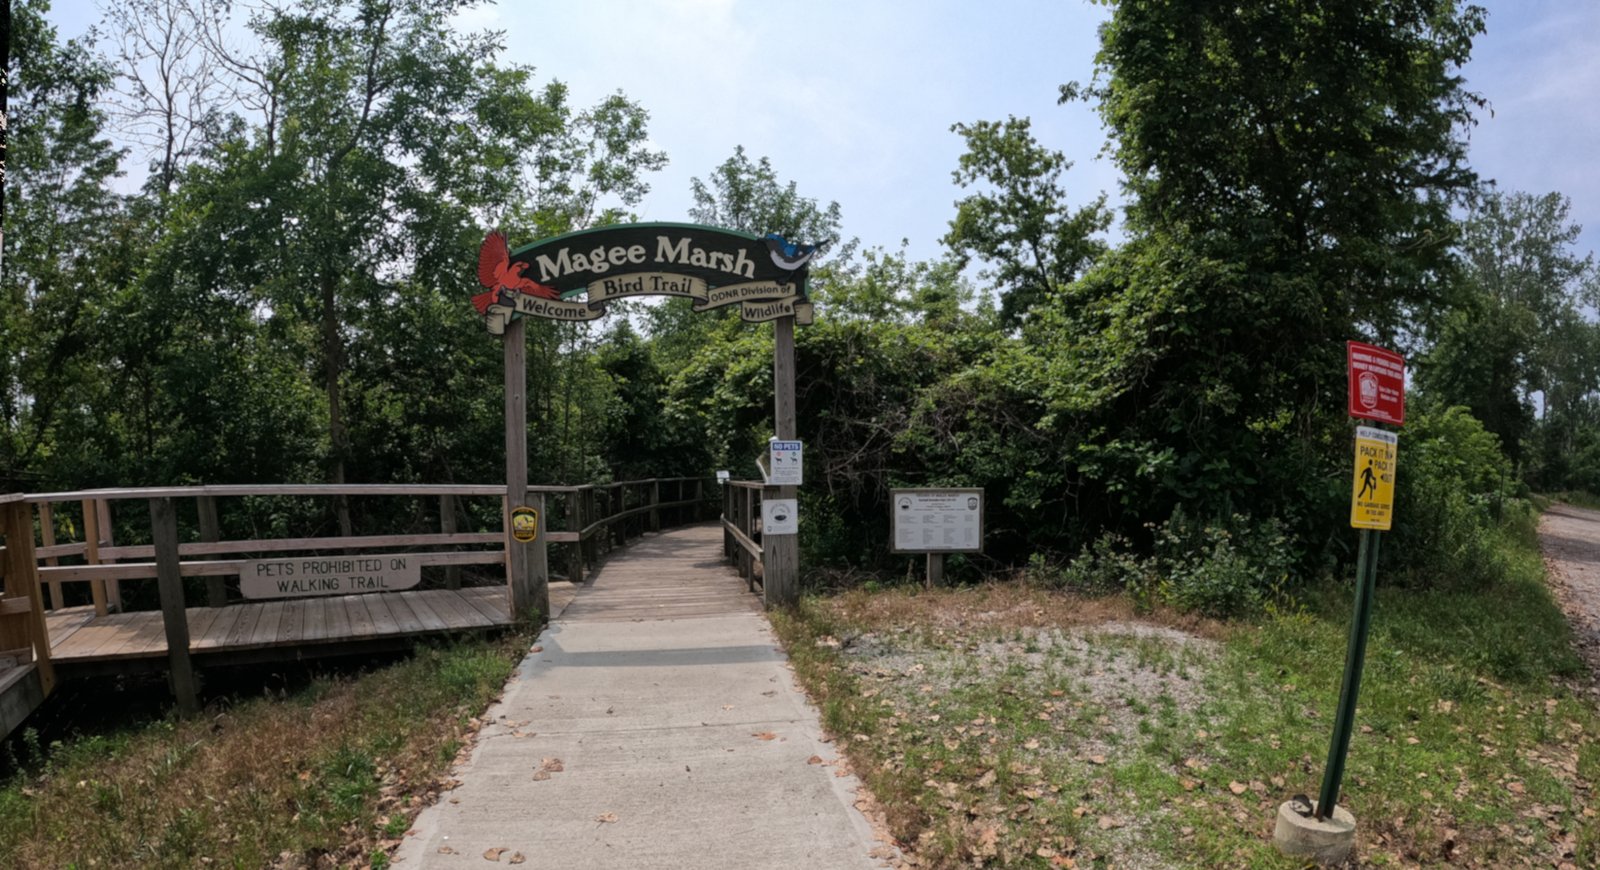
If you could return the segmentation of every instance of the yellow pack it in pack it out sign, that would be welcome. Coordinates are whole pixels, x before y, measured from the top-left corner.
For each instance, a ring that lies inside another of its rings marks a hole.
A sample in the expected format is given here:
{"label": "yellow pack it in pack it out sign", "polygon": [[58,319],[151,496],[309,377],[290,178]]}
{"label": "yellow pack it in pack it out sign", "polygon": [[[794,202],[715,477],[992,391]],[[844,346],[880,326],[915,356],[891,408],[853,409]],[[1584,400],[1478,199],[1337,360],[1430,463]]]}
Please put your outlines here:
{"label": "yellow pack it in pack it out sign", "polygon": [[518,542],[527,543],[537,540],[539,519],[537,510],[530,507],[517,507],[512,510],[511,519],[512,538]]}
{"label": "yellow pack it in pack it out sign", "polygon": [[1351,526],[1359,529],[1390,530],[1392,522],[1394,499],[1394,485],[1397,462],[1397,434],[1369,427],[1357,427],[1354,471],[1352,487]]}

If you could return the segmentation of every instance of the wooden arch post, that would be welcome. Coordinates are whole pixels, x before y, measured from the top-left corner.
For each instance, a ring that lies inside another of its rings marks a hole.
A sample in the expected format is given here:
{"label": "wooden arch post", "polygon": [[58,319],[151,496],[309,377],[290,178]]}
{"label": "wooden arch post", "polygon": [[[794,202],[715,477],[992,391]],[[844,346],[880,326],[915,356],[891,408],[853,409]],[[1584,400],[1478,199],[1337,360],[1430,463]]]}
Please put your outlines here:
{"label": "wooden arch post", "polygon": [[[506,486],[503,522],[505,541],[509,607],[513,618],[534,608],[544,620],[550,616],[547,546],[547,527],[542,494],[530,498],[528,491],[526,378],[526,319],[518,318],[507,324],[504,334]],[[530,508],[536,511],[535,539],[525,542],[518,539],[513,530],[513,519],[519,508]]]}
{"label": "wooden arch post", "polygon": [[[789,315],[774,320],[774,353],[773,372],[775,420],[775,437],[780,440],[794,440],[797,436],[795,381],[795,316]],[[762,534],[763,597],[766,607],[784,606],[798,599],[798,536],[793,534],[779,535]],[[766,486],[763,499],[793,499],[797,497],[797,486]]]}

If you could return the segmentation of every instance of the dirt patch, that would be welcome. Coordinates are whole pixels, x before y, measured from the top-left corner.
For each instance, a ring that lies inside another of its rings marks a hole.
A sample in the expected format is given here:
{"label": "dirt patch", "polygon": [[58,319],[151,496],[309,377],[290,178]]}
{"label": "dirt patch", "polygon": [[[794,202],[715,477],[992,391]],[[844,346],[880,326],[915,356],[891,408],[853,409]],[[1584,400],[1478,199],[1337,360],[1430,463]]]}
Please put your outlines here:
{"label": "dirt patch", "polygon": [[1591,676],[1587,690],[1600,699],[1600,512],[1558,503],[1543,513],[1539,526],[1539,538],[1553,592],[1573,627],[1578,650],[1590,668]]}

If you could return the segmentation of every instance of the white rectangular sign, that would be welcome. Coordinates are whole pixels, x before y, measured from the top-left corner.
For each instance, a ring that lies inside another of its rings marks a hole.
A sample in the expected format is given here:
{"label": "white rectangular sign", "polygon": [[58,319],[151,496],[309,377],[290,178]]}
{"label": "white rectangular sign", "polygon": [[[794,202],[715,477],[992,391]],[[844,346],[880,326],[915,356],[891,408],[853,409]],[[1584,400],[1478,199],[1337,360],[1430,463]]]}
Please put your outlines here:
{"label": "white rectangular sign", "polygon": [[798,535],[798,507],[796,499],[766,499],[762,501],[763,524],[763,535]]}
{"label": "white rectangular sign", "polygon": [[354,556],[322,556],[250,561],[240,564],[241,593],[248,599],[267,599],[391,591],[410,589],[420,584],[420,564],[414,556],[407,554],[379,554]]}
{"label": "white rectangular sign", "polygon": [[891,506],[892,552],[901,553],[936,552],[981,552],[983,537],[983,490],[978,488],[952,488],[948,489],[896,489],[892,491]]}
{"label": "white rectangular sign", "polygon": [[769,478],[767,482],[771,485],[803,485],[803,442],[798,440],[783,440],[771,439],[769,443]]}

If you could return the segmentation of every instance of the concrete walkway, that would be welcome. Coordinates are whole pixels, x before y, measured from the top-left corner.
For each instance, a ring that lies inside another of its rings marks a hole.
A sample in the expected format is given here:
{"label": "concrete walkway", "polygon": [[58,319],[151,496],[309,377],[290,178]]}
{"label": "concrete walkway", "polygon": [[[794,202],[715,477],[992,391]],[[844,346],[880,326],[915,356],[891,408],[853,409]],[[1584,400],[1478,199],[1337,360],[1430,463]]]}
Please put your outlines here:
{"label": "concrete walkway", "polygon": [[823,743],[818,714],[798,688],[754,596],[721,561],[721,528],[702,525],[649,536],[611,558],[548,628],[493,708],[469,761],[454,773],[463,783],[422,812],[396,856],[400,868],[483,868],[490,859],[540,868],[869,868],[882,865],[868,854],[882,847],[854,805],[857,781],[811,759],[835,760],[833,746]]}

